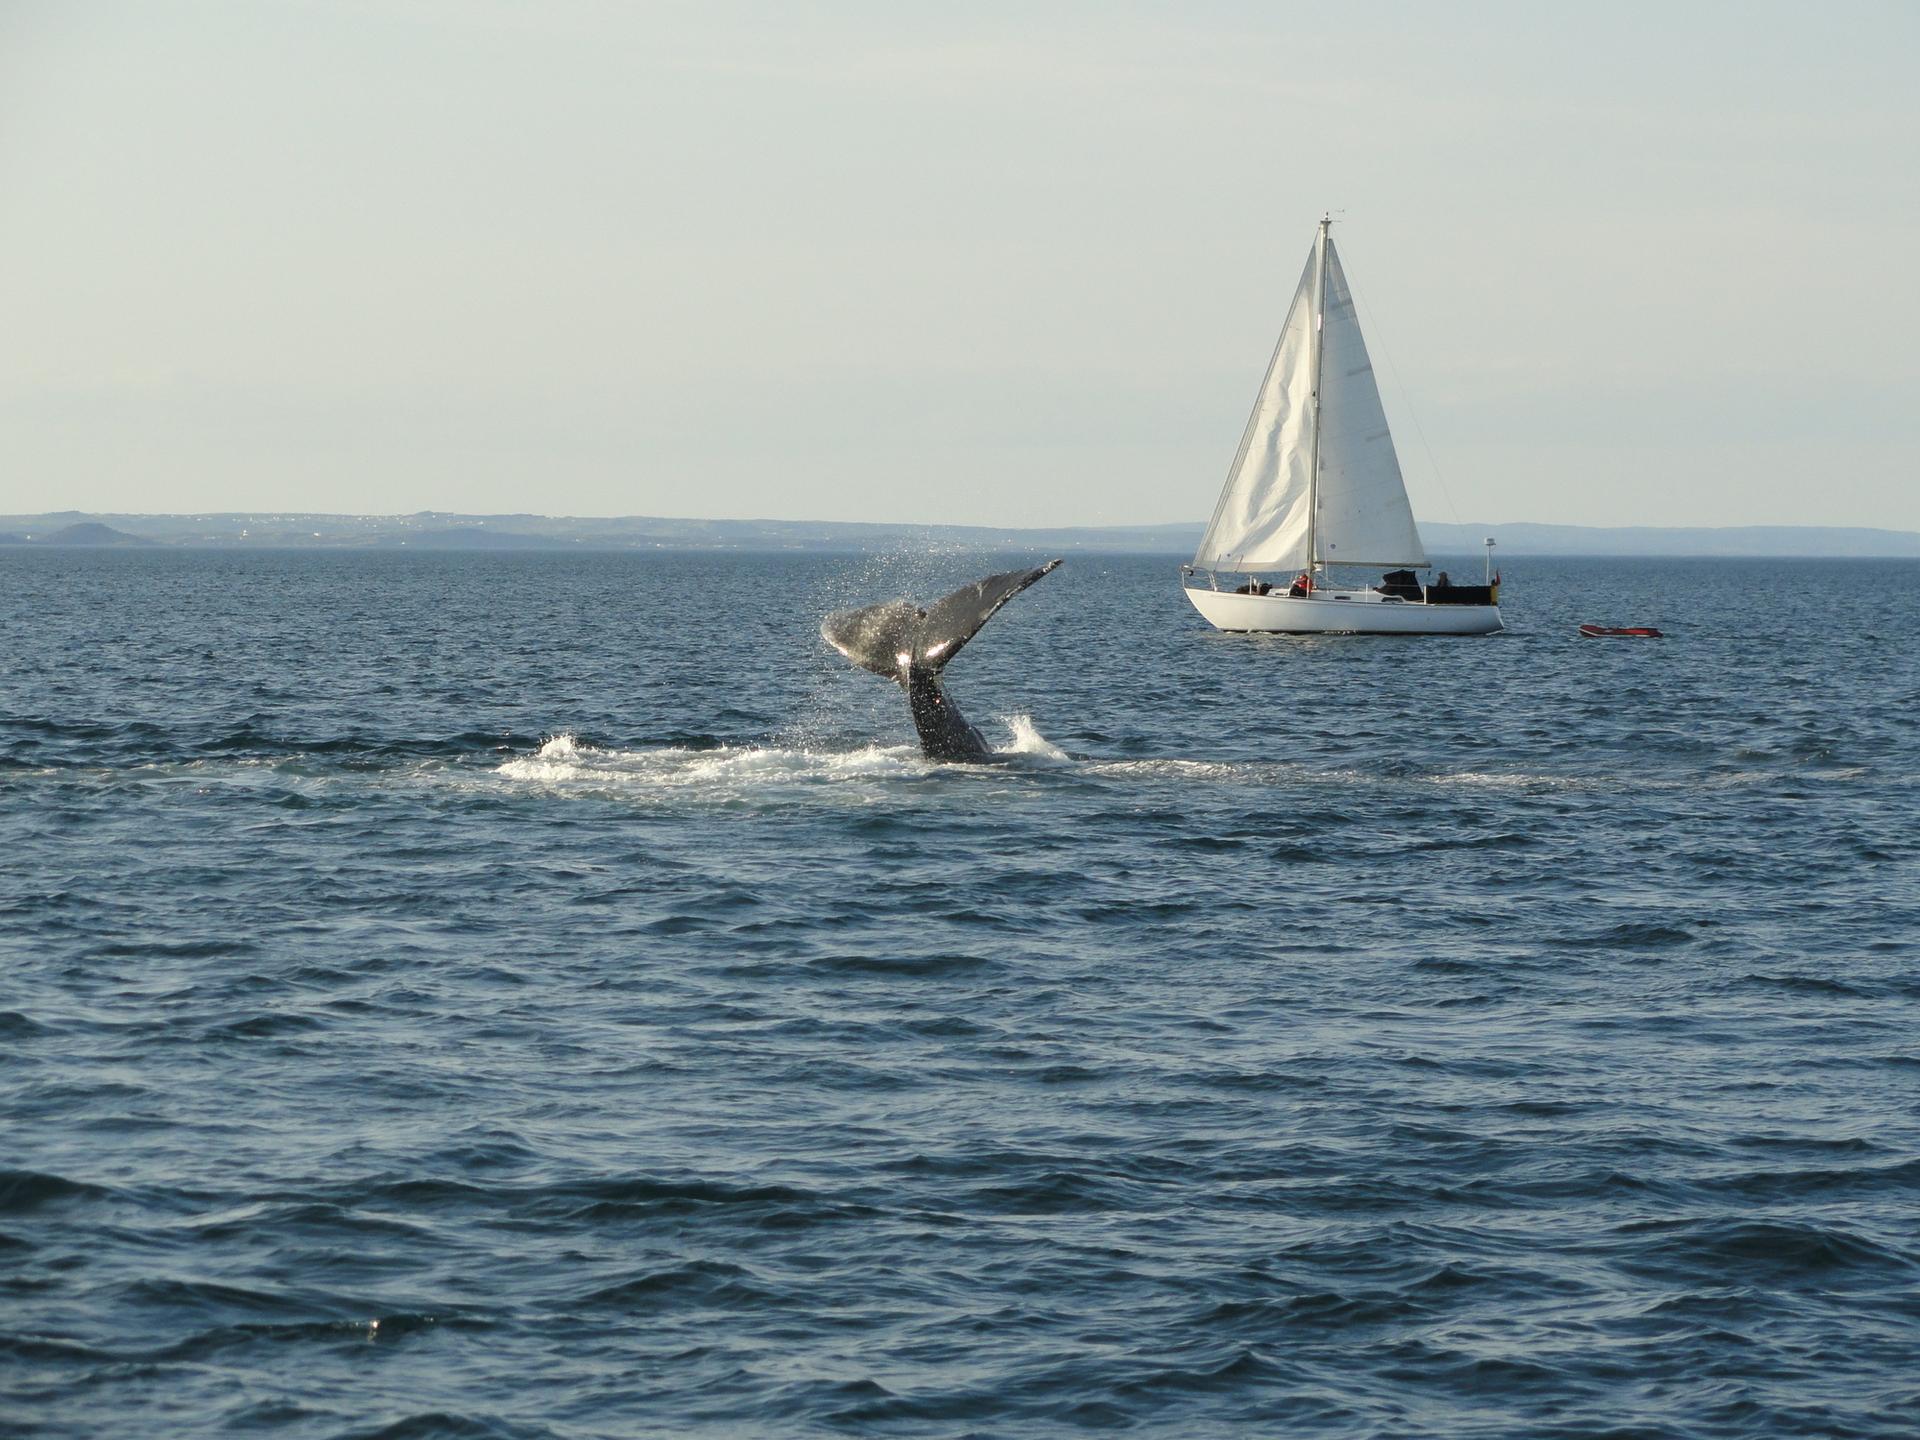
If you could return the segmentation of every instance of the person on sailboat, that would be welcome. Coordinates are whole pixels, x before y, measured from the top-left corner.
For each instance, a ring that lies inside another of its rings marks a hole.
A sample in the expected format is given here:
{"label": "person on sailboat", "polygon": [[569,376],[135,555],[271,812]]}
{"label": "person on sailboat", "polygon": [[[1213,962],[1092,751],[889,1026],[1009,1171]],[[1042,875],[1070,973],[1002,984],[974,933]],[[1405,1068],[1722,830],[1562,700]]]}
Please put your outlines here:
{"label": "person on sailboat", "polygon": [[1304,570],[1293,581],[1288,592],[1290,598],[1300,598],[1309,595],[1313,587],[1312,575]]}

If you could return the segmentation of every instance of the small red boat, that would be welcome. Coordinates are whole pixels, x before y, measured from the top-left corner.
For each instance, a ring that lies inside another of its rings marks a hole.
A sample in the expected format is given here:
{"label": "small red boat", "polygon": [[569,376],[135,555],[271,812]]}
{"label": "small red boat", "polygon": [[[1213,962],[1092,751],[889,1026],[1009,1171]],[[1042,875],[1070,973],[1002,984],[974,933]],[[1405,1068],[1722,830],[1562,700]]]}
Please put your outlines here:
{"label": "small red boat", "polygon": [[1656,628],[1648,627],[1606,627],[1588,623],[1584,623],[1578,627],[1580,635],[1586,638],[1622,637],[1629,638],[1663,638],[1663,632]]}

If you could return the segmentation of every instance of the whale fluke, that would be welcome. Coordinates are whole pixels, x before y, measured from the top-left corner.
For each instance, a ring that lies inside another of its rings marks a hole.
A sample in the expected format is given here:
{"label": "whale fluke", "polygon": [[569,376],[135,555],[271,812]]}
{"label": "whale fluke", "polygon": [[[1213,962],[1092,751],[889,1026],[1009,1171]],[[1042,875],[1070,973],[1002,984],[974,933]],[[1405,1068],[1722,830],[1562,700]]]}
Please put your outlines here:
{"label": "whale fluke", "polygon": [[911,661],[924,612],[910,600],[898,599],[881,604],[829,614],[821,624],[822,637],[860,667],[889,679],[896,679]]}
{"label": "whale fluke", "polygon": [[905,598],[830,614],[821,624],[822,637],[858,666],[897,682],[905,689],[924,754],[936,760],[979,760],[992,754],[979,732],[964,719],[940,685],[940,671],[1003,605],[1063,562],[1056,558],[1039,567],[985,577],[922,608]]}

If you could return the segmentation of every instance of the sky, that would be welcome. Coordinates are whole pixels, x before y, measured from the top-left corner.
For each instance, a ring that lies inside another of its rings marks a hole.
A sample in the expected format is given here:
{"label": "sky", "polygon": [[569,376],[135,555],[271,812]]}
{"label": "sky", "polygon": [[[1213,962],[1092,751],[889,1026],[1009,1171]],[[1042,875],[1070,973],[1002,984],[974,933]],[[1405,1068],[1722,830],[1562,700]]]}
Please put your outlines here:
{"label": "sky", "polygon": [[1920,6],[1908,3],[1283,3],[621,3],[569,0],[0,0],[0,513],[258,511],[630,514],[1022,525],[1200,522],[1211,512],[1322,211],[1331,210],[1419,518],[1633,525],[1827,524],[1920,529]]}

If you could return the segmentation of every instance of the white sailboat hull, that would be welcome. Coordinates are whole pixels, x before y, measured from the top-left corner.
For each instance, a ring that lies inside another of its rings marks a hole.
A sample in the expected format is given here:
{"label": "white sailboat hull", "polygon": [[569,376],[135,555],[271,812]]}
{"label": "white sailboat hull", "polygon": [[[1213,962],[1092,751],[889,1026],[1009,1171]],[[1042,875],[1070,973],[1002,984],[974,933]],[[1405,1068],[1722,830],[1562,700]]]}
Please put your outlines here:
{"label": "white sailboat hull", "polygon": [[1187,598],[1207,621],[1221,631],[1303,634],[1418,634],[1477,635],[1498,632],[1504,627],[1497,605],[1435,605],[1386,597],[1371,591],[1325,591],[1304,598],[1280,594],[1258,595],[1220,591],[1188,585],[1184,587]]}

